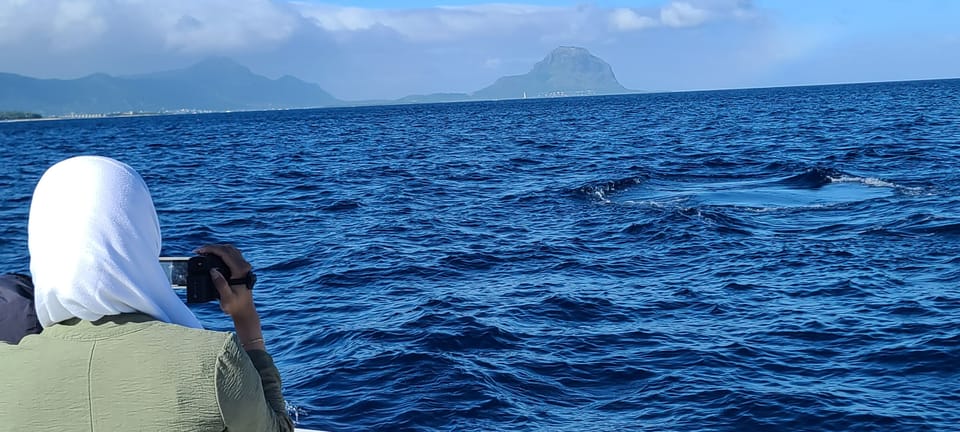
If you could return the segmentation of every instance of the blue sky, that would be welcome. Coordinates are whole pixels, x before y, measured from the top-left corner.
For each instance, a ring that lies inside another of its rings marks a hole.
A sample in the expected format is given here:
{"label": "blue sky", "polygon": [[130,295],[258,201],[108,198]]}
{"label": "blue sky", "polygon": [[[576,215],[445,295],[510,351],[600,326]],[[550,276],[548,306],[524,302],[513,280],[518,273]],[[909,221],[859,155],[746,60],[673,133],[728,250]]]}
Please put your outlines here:
{"label": "blue sky", "polygon": [[97,72],[122,75],[181,68],[210,56],[227,56],[270,78],[291,75],[317,84],[344,100],[402,97],[411,94],[476,91],[502,76],[525,73],[557,45],[582,46],[609,63],[623,85],[637,90],[668,91],[960,77],[960,0],[651,0],[633,1],[601,0],[577,2],[532,0],[523,2],[433,1],[203,0],[0,0],[0,71],[46,78],[74,78]]}

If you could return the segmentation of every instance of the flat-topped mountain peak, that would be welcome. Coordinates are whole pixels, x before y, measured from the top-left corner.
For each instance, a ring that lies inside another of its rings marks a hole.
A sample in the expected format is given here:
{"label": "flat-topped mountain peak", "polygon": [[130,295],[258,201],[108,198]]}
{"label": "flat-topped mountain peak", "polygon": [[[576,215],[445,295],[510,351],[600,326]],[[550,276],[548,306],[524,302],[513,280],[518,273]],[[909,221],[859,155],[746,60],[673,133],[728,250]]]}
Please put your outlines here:
{"label": "flat-topped mountain peak", "polygon": [[550,52],[545,58],[534,65],[531,71],[523,75],[509,76],[498,79],[494,84],[474,93],[474,97],[495,99],[506,98],[560,96],[626,93],[630,92],[618,82],[609,64],[582,47],[562,46]]}

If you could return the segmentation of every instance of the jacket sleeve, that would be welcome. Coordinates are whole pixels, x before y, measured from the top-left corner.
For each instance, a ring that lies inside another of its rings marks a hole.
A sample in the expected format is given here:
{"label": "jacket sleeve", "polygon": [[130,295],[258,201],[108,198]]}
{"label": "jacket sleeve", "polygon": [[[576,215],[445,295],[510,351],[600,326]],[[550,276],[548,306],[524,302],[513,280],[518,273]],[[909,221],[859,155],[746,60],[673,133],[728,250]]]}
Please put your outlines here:
{"label": "jacket sleeve", "polygon": [[236,336],[232,335],[228,338],[218,359],[216,374],[217,397],[222,418],[228,431],[294,431],[294,425],[286,412],[285,403],[281,391],[281,381],[279,372],[275,366],[271,357],[266,351],[258,350],[247,352],[243,351]]}

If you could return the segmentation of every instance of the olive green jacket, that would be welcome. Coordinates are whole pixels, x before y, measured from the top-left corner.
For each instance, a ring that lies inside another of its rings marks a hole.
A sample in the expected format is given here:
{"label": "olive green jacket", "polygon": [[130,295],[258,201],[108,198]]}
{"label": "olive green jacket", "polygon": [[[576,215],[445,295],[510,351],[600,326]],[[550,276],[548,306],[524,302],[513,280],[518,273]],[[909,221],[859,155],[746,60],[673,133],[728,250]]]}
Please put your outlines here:
{"label": "olive green jacket", "polygon": [[27,336],[17,345],[0,344],[0,431],[81,431],[86,432],[127,431],[293,431],[293,425],[285,410],[279,373],[269,355],[263,350],[244,352],[234,334],[194,329],[160,322],[141,314],[121,314],[92,322],[73,319],[49,327],[40,334]]}

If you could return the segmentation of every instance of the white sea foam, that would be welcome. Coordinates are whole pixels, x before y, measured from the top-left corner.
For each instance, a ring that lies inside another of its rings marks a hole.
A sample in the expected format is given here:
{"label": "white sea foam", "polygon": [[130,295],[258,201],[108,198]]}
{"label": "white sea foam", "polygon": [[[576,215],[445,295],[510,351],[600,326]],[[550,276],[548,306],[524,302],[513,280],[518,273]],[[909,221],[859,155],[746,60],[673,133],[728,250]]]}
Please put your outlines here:
{"label": "white sea foam", "polygon": [[923,188],[903,186],[896,183],[872,177],[862,177],[843,175],[838,177],[828,177],[832,183],[859,183],[867,186],[874,187],[893,188],[907,193],[914,194],[922,192]]}
{"label": "white sea foam", "polygon": [[832,183],[860,183],[869,186],[877,187],[898,188],[897,184],[876,178],[870,177],[860,177],[843,175],[839,177],[828,177]]}

